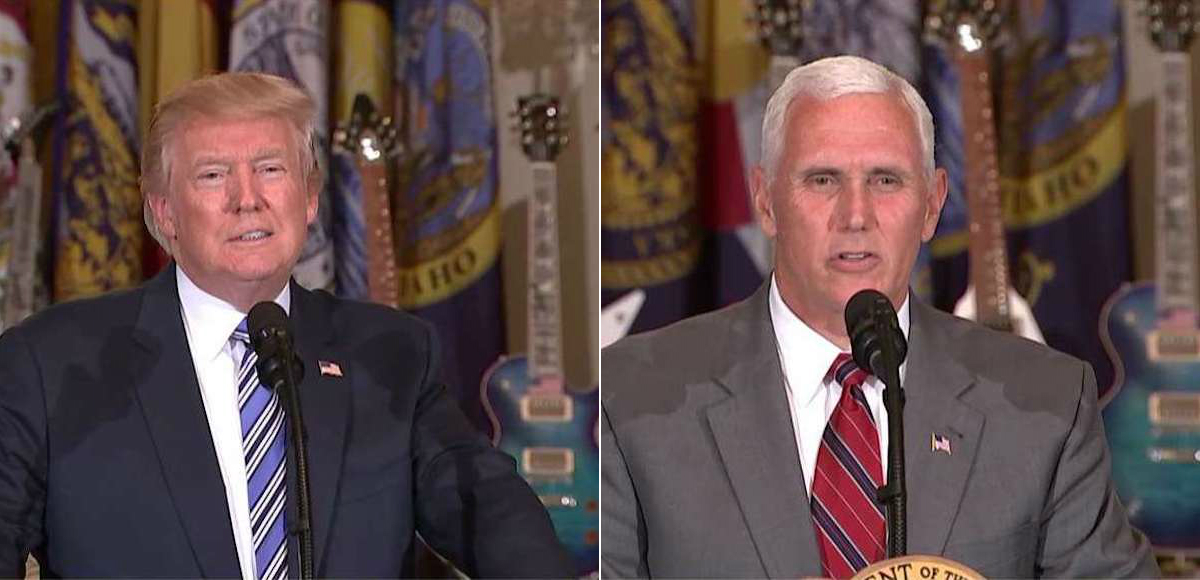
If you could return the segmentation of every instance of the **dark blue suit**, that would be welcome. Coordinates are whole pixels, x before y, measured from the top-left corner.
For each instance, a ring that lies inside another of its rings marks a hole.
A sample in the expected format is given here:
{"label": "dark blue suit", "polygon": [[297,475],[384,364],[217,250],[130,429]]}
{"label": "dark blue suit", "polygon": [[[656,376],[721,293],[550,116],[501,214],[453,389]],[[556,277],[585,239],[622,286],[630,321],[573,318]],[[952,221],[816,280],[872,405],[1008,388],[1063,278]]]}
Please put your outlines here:
{"label": "dark blue suit", "polygon": [[[139,289],[53,306],[0,336],[0,576],[20,575],[29,551],[42,561],[44,576],[236,576],[240,574],[224,489],[182,321],[173,265]],[[297,348],[307,370],[299,390],[308,434],[316,575],[340,577],[398,576],[410,572],[415,531],[469,574],[480,576],[570,576],[573,568],[537,498],[517,474],[512,459],[494,449],[470,424],[436,380],[436,343],[428,326],[411,316],[379,306],[338,299],[324,292],[310,292],[292,283],[291,319]],[[317,360],[336,361],[344,373],[341,379],[318,372]],[[293,576],[299,569],[294,537],[288,552]]]}

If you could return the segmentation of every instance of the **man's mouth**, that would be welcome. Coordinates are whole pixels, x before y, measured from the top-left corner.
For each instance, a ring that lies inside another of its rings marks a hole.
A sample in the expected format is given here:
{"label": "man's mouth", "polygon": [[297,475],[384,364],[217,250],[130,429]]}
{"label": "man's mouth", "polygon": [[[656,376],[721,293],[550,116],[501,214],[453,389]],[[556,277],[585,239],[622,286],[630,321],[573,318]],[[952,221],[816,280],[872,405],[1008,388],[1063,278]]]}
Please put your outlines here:
{"label": "man's mouth", "polygon": [[840,252],[836,255],[838,259],[850,261],[860,261],[876,256],[871,252],[864,251],[860,252]]}
{"label": "man's mouth", "polygon": [[250,242],[265,239],[273,235],[273,232],[265,230],[251,230],[233,238],[232,241]]}

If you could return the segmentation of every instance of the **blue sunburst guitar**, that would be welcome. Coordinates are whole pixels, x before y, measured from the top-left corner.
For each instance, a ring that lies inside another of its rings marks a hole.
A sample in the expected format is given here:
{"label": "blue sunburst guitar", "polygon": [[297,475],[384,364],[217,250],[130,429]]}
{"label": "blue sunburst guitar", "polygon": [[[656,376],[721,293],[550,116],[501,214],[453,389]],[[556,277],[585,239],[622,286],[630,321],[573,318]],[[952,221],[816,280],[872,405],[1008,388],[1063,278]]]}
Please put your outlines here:
{"label": "blue sunburst guitar", "polygon": [[487,372],[481,387],[485,408],[493,424],[494,444],[517,459],[519,469],[548,510],[560,540],[574,556],[579,576],[593,575],[598,569],[599,527],[598,392],[576,393],[565,388],[563,377],[556,196],[557,188],[554,158],[567,140],[560,127],[560,108],[555,98],[539,94],[519,99],[518,108],[522,147],[532,161],[533,190],[529,200],[527,314],[528,318],[528,355],[502,358]]}
{"label": "blue sunburst guitar", "polygon": [[1127,285],[1111,297],[1101,315],[1101,337],[1117,369],[1117,378],[1104,403],[1103,416],[1113,459],[1113,479],[1134,525],[1146,533],[1157,550],[1185,557],[1200,555],[1200,323],[1200,301],[1197,296],[1195,190],[1190,103],[1191,97],[1190,60],[1188,54],[1194,23],[1191,1],[1149,1],[1151,39],[1160,50],[1162,83],[1157,109],[1156,276],[1154,284]]}

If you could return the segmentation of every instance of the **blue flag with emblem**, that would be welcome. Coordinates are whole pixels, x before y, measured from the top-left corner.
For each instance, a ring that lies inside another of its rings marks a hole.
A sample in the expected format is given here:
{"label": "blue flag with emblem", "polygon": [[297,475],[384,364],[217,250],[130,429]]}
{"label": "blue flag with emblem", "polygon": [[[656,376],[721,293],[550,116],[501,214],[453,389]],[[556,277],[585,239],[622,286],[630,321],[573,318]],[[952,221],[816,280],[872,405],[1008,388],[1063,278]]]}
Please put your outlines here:
{"label": "blue flag with emblem", "polygon": [[484,371],[504,352],[503,302],[499,264],[501,233],[500,208],[498,202],[498,164],[490,60],[489,3],[470,0],[414,0],[396,3],[396,106],[406,152],[397,168],[399,190],[394,201],[398,252],[399,305],[434,324],[442,346],[442,376],[472,421],[483,430],[489,426],[479,396]]}
{"label": "blue flag with emblem", "polygon": [[138,121],[136,40],[137,4],[130,1],[64,0],[59,7],[56,91],[62,105],[56,121],[53,138],[53,180],[55,243],[54,300],[63,300],[86,297],[142,282],[142,249],[146,239],[143,232],[137,161],[141,139]]}

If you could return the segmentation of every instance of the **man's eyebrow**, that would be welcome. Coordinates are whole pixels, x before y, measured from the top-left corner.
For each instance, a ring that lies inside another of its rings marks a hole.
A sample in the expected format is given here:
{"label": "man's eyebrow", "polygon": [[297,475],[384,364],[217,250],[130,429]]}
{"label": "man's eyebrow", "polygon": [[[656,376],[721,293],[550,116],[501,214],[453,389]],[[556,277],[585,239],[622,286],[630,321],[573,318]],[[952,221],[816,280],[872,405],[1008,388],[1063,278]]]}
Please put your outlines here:
{"label": "man's eyebrow", "polygon": [[270,149],[260,150],[253,156],[253,161],[258,162],[267,159],[285,157],[287,154],[286,150],[281,148],[272,148]]}
{"label": "man's eyebrow", "polygon": [[800,169],[795,173],[801,177],[806,177],[819,174],[830,174],[840,176],[844,174],[844,171],[836,167],[819,165],[816,165]]}
{"label": "man's eyebrow", "polygon": [[889,165],[873,166],[869,171],[869,173],[874,174],[885,173],[901,175],[909,175],[911,172],[899,166]]}
{"label": "man's eyebrow", "polygon": [[201,155],[195,159],[191,165],[194,168],[205,165],[228,165],[231,163],[231,159],[227,156],[213,155]]}
{"label": "man's eyebrow", "polygon": [[[235,161],[233,156],[214,154],[202,154],[195,159],[192,164],[193,168],[205,165],[232,165]],[[282,158],[287,155],[287,151],[282,148],[271,148],[262,150],[255,153],[251,162],[259,162],[270,159]]]}

